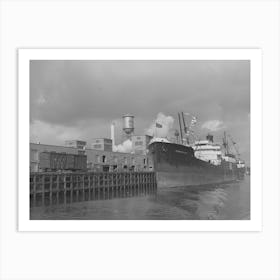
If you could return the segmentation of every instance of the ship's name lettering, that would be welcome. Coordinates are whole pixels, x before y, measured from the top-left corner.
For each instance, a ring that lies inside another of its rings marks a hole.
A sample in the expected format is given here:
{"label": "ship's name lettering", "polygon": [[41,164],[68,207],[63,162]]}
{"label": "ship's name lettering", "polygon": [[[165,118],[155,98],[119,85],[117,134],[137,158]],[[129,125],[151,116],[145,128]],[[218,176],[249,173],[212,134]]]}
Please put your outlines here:
{"label": "ship's name lettering", "polygon": [[175,152],[183,154],[188,154],[188,153],[183,151],[177,150],[175,150]]}

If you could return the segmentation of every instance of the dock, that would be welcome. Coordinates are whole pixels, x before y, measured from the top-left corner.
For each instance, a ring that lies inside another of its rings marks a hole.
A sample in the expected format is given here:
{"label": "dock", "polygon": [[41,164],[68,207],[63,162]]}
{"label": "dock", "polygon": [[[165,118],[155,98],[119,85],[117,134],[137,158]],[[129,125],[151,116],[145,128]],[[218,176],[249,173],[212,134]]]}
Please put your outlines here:
{"label": "dock", "polygon": [[155,172],[147,172],[77,172],[69,173],[47,172],[30,172],[30,207],[41,206],[47,206],[55,204],[68,203],[83,201],[106,199],[111,199],[115,197],[125,197],[150,194],[155,192],[157,187]]}

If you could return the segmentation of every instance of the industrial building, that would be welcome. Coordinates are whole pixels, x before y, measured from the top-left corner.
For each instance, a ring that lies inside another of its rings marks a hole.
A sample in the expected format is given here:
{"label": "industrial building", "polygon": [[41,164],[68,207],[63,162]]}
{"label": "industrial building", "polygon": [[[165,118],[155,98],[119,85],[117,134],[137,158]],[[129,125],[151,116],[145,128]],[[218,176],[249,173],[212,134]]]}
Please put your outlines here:
{"label": "industrial building", "polygon": [[112,143],[113,143],[112,139],[106,138],[96,138],[95,140],[94,138],[91,144],[91,148],[97,150],[107,151],[112,152],[113,148],[112,150]]}
{"label": "industrial building", "polygon": [[76,148],[81,150],[85,149],[86,145],[86,141],[76,140],[69,140],[65,141],[65,146],[68,147]]}
{"label": "industrial building", "polygon": [[128,153],[114,152],[115,144],[115,123],[112,121],[111,128],[111,139],[107,138],[94,138],[88,147],[86,141],[76,140],[66,140],[64,146],[60,146],[41,144],[30,143],[30,171],[35,172],[43,171],[40,165],[40,153],[45,152],[52,152],[70,154],[83,154],[87,156],[87,169],[91,171],[98,171],[102,172],[113,171],[153,171],[153,163],[147,154],[148,145],[152,137],[145,135],[134,135],[134,116],[131,114],[126,114],[122,116],[123,126],[123,140],[129,139],[132,143],[132,152]]}
{"label": "industrial building", "polygon": [[148,146],[152,138],[151,136],[145,135],[134,135],[131,137],[132,143],[132,148],[133,152],[137,155],[146,155],[147,153]]}
{"label": "industrial building", "polygon": [[74,147],[64,146],[47,145],[43,144],[30,143],[30,172],[38,172],[42,171],[40,165],[39,154],[46,151],[51,152],[63,153],[76,154],[85,154],[87,157],[87,169],[90,171],[97,171],[101,172],[114,171],[153,171],[153,164],[148,155],[141,155],[139,154],[114,152],[105,150],[84,148],[82,149]]}

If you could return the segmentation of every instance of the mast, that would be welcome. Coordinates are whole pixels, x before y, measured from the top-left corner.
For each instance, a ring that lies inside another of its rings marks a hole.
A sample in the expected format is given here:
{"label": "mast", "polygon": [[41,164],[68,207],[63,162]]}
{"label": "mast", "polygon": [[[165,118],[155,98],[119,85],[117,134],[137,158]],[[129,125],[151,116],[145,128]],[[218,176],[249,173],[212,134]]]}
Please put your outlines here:
{"label": "mast", "polygon": [[184,115],[183,112],[181,112],[184,129],[184,132],[186,136],[187,144],[189,144],[189,137],[187,135],[187,127],[185,121]]}
{"label": "mast", "polygon": [[179,124],[180,130],[181,144],[183,144],[183,138],[182,131],[181,122],[180,113],[178,113]]}
{"label": "mast", "polygon": [[226,154],[229,154],[229,150],[227,138],[225,130],[224,132],[223,143],[224,149],[225,147]]}
{"label": "mast", "polygon": [[183,112],[181,112],[183,123],[184,128],[184,132],[187,133],[187,128],[185,122],[185,120]]}

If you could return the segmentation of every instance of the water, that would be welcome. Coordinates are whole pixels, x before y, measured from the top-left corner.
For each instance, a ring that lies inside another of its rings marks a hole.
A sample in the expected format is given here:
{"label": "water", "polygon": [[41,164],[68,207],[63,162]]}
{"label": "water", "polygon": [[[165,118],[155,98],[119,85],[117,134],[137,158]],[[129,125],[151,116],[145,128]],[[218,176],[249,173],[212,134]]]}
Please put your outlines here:
{"label": "water", "polygon": [[181,219],[196,220],[216,219],[225,220],[243,220],[250,219],[250,177],[246,176],[244,181],[236,183],[215,186],[193,187],[183,187],[159,189],[146,195],[142,194],[126,197],[117,197],[110,199],[87,201],[41,207],[31,207],[30,219],[67,220],[65,219],[76,220],[152,220],[183,220]]}

